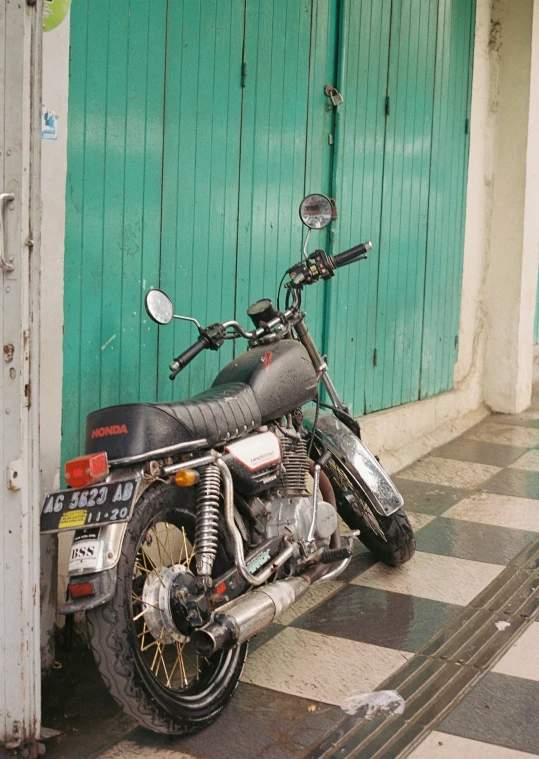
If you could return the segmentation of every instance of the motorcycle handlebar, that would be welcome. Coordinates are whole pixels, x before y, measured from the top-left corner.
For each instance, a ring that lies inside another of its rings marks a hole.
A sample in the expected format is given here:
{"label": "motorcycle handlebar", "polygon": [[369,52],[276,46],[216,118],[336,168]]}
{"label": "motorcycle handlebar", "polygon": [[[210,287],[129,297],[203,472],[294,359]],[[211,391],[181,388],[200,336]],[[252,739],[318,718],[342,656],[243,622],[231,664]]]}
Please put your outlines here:
{"label": "motorcycle handlebar", "polygon": [[258,338],[282,322],[282,316],[286,321],[295,314],[300,305],[297,287],[300,283],[310,284],[321,276],[325,279],[332,275],[331,271],[344,266],[353,263],[365,257],[367,252],[373,248],[370,241],[358,245],[340,254],[333,256],[328,256],[322,251],[316,251],[320,258],[320,269],[314,279],[307,266],[302,262],[288,271],[294,273],[296,286],[293,290],[294,298],[294,303],[291,309],[287,309],[284,314],[278,315],[267,324],[251,332],[246,331],[235,321],[230,321],[223,324],[218,323],[207,328],[195,343],[173,360],[170,366],[171,371],[170,379],[174,380],[177,374],[183,369],[200,353],[207,348],[217,350],[227,337],[226,332],[227,327],[234,327],[238,334],[249,339]]}
{"label": "motorcycle handlebar", "polygon": [[353,263],[361,259],[366,253],[372,249],[372,243],[370,241],[360,244],[341,253],[331,257],[331,262],[334,269]]}
{"label": "motorcycle handlebar", "polygon": [[201,352],[208,347],[208,341],[205,337],[201,337],[192,345],[177,357],[173,361],[170,365],[171,372],[170,377],[171,380],[175,379],[176,375],[186,366]]}

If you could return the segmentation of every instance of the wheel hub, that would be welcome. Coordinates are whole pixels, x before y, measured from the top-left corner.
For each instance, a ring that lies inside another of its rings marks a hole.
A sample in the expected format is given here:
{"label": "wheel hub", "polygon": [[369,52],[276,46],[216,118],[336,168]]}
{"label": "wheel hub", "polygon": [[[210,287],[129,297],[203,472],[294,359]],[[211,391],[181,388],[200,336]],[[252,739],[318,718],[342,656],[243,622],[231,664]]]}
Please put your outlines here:
{"label": "wheel hub", "polygon": [[170,595],[171,587],[178,574],[190,573],[182,564],[175,564],[169,567],[164,566],[155,569],[147,575],[142,594],[142,598],[144,609],[144,620],[149,631],[154,638],[166,645],[175,641],[182,643],[189,638],[179,632],[173,622],[170,605]]}

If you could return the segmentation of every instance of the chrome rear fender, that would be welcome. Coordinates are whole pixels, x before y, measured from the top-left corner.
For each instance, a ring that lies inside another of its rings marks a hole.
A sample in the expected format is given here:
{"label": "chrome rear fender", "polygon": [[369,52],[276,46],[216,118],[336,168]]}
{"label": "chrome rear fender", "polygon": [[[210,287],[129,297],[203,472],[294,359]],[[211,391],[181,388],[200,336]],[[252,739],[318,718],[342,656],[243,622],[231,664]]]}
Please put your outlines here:
{"label": "chrome rear fender", "polygon": [[[389,516],[403,506],[404,500],[386,472],[360,439],[355,436],[346,426],[332,415],[321,411],[318,416],[315,434],[315,441],[325,450],[329,451],[339,463],[343,465],[349,477],[381,516]],[[312,432],[315,418],[315,409],[309,409],[304,412],[303,423],[306,429]]]}
{"label": "chrome rear fender", "polygon": [[[96,544],[95,559],[90,567],[85,563],[70,560],[68,571],[69,585],[72,580],[77,583],[91,581],[94,589],[94,594],[89,597],[77,599],[70,598],[59,610],[59,614],[71,614],[92,609],[107,602],[114,594],[116,583],[116,568],[119,560],[128,522],[109,524],[99,528],[94,538]],[[152,481],[144,476],[144,468],[140,466],[113,469],[106,479],[107,482],[135,477],[138,483],[136,497],[137,502]],[[95,528],[84,531],[76,531],[73,535],[83,541],[85,532],[95,533]]]}

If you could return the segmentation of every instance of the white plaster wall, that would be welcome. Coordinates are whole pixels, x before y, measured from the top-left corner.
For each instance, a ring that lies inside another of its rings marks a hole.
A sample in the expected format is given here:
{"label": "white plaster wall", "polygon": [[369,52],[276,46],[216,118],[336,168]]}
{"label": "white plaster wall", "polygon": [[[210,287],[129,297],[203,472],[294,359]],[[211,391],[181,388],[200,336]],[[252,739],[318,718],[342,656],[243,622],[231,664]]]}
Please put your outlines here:
{"label": "white plaster wall", "polygon": [[[42,140],[42,164],[41,291],[40,429],[40,445],[41,493],[59,486],[61,431],[63,308],[63,283],[65,208],[65,191],[67,160],[67,118],[69,51],[69,15],[57,28],[43,34],[43,103],[58,114],[58,140]],[[53,536],[44,536],[41,541],[41,601],[42,607],[41,630],[42,662],[44,667],[50,666],[53,653],[52,634],[56,618],[57,576],[57,539]]]}
{"label": "white plaster wall", "polygon": [[484,391],[486,401],[494,410],[517,414],[529,405],[531,398],[533,353],[533,329],[536,297],[539,232],[539,198],[537,174],[539,160],[538,67],[539,4],[533,0],[493,0],[491,47],[492,56],[491,102],[497,123],[494,157],[495,175],[491,235],[486,289],[487,337]]}

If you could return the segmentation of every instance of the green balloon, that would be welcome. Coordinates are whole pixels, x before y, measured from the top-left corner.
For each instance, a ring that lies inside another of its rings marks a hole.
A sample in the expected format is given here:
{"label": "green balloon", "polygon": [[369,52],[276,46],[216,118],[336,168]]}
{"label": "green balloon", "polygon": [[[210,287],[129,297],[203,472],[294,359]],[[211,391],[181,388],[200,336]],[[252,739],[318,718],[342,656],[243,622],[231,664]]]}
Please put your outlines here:
{"label": "green balloon", "polygon": [[44,0],[43,5],[43,27],[44,31],[50,31],[55,28],[64,20],[68,13],[71,5],[71,0]]}

